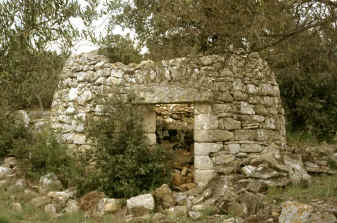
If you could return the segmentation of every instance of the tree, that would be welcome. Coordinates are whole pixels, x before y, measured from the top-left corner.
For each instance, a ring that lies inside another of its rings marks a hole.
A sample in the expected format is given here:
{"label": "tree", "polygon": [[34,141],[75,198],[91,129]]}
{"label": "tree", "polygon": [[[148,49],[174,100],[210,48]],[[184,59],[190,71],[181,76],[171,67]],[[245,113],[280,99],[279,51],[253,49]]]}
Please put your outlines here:
{"label": "tree", "polygon": [[320,28],[336,22],[337,14],[337,6],[334,0],[298,0],[286,1],[264,0],[214,0],[210,1],[204,0],[135,0],[133,1],[121,1],[119,5],[114,2],[108,3],[108,12],[110,12],[112,24],[118,23],[126,27],[134,29],[138,35],[140,41],[144,42],[148,48],[153,58],[160,59],[187,55],[193,52],[206,54],[217,53],[224,53],[230,46],[244,48],[253,51],[260,51],[274,46],[305,31],[316,27]]}
{"label": "tree", "polygon": [[[66,56],[68,56],[73,42],[81,34],[76,29],[71,22],[72,18],[79,17],[83,18],[86,23],[90,23],[91,19],[96,15],[94,9],[97,4],[96,0],[90,0],[86,9],[82,9],[77,0],[67,0],[63,1],[55,0],[5,0],[0,2],[0,84],[3,90],[1,93],[1,103],[6,103],[17,109],[28,107],[39,104],[42,108],[50,105],[53,92],[56,86],[57,78],[57,74],[60,70]],[[51,47],[57,45],[62,52],[58,53]]]}

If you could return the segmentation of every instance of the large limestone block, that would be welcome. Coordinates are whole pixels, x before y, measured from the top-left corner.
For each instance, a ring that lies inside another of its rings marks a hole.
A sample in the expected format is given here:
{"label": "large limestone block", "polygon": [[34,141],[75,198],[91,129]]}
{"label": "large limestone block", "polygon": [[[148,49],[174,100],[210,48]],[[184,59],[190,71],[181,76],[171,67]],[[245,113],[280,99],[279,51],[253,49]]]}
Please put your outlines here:
{"label": "large limestone block", "polygon": [[219,121],[219,128],[222,129],[230,130],[239,129],[241,128],[241,122],[231,118],[224,118]]}
{"label": "large limestone block", "polygon": [[153,194],[145,194],[143,195],[139,195],[135,197],[133,197],[127,200],[127,208],[130,213],[135,216],[141,216],[147,214],[148,214],[153,211],[155,207],[155,203],[154,198],[152,195]]}
{"label": "large limestone block", "polygon": [[226,141],[230,140],[234,138],[234,134],[232,132],[225,130],[194,130],[194,140],[197,142],[219,142]]}
{"label": "large limestone block", "polygon": [[217,129],[218,127],[218,121],[216,116],[211,114],[200,114],[195,116],[194,125],[194,129],[199,130],[206,130]]}
{"label": "large limestone block", "polygon": [[229,152],[231,154],[236,154],[240,152],[240,144],[235,144],[235,143],[233,144],[229,144],[225,146],[224,145],[225,150]]}
{"label": "large limestone block", "polygon": [[254,106],[250,104],[249,104],[246,102],[241,102],[240,105],[240,113],[245,114],[254,115],[255,113]]}
{"label": "large limestone block", "polygon": [[231,154],[227,154],[226,152],[222,151],[223,152],[216,153],[213,158],[212,158],[216,166],[217,165],[225,165],[223,164],[227,165],[234,161],[235,160],[235,156]]}
{"label": "large limestone block", "polygon": [[253,141],[257,140],[258,136],[258,134],[256,130],[235,130],[235,140],[241,141],[244,140],[249,140]]}
{"label": "large limestone block", "polygon": [[155,111],[153,111],[151,107],[143,106],[141,111],[143,114],[143,124],[144,132],[149,133],[155,133],[156,129],[156,115]]}
{"label": "large limestone block", "polygon": [[213,107],[213,111],[215,114],[224,113],[231,112],[233,109],[231,104],[230,103],[228,104],[214,104]]}
{"label": "large limestone block", "polygon": [[196,169],[194,175],[195,183],[196,183],[200,186],[204,186],[208,184],[216,175],[216,174],[215,170],[202,170]]}
{"label": "large limestone block", "polygon": [[195,143],[194,146],[194,153],[196,156],[209,155],[211,153],[217,152],[223,149],[223,144],[221,143]]}
{"label": "large limestone block", "polygon": [[212,112],[212,106],[209,104],[195,104],[194,107],[194,111],[196,115],[203,114],[208,114]]}
{"label": "large limestone block", "polygon": [[208,156],[195,156],[194,159],[194,165],[195,169],[208,170],[213,169],[213,163],[210,157]]}
{"label": "large limestone block", "polygon": [[240,150],[240,152],[249,153],[257,153],[262,152],[264,148],[259,144],[242,144]]}

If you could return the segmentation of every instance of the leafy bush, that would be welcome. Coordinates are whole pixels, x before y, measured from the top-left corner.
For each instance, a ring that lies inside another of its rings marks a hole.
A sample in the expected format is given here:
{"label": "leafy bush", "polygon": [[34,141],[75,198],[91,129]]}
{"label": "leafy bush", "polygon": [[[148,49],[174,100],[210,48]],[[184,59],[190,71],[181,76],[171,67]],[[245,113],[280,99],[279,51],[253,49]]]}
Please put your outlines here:
{"label": "leafy bush", "polygon": [[14,156],[21,161],[19,162],[25,170],[25,173],[28,177],[37,178],[47,173],[52,172],[56,174],[63,184],[64,186],[68,186],[73,178],[79,175],[79,170],[76,166],[76,160],[67,153],[67,146],[58,143],[55,135],[54,135],[52,130],[47,130],[38,133],[34,133],[20,121],[15,117],[15,113],[9,111],[11,110],[2,109],[0,113],[0,158],[3,158],[7,156]]}
{"label": "leafy bush", "polygon": [[168,182],[169,178],[168,159],[168,155],[166,151],[158,146],[150,147],[147,142],[146,137],[143,130],[141,112],[129,100],[126,104],[119,98],[115,98],[105,104],[104,117],[97,120],[92,119],[89,123],[89,135],[96,143],[94,154],[96,177],[87,180],[89,185],[96,184],[97,189],[102,191],[107,195],[113,197],[128,197],[136,195],[152,189]]}
{"label": "leafy bush", "polygon": [[23,150],[21,146],[16,152],[17,156],[25,161],[24,164],[27,169],[28,166],[27,176],[34,178],[38,178],[41,176],[51,172],[56,174],[61,182],[66,187],[70,185],[73,178],[77,177],[79,169],[76,166],[76,162],[75,158],[70,156],[67,152],[67,146],[59,143],[58,142],[55,135],[53,134],[52,130],[48,130],[34,135],[34,139],[33,144],[27,145]]}
{"label": "leafy bush", "polygon": [[303,41],[295,38],[282,44],[265,56],[277,76],[280,87],[281,96],[285,106],[286,115],[288,123],[288,130],[292,132],[304,132],[321,141],[331,141],[337,132],[337,80],[337,65],[335,62],[337,58],[337,53],[335,45],[323,38],[322,33],[313,31],[307,31],[300,35]]}
{"label": "leafy bush", "polygon": [[11,155],[16,155],[14,154],[14,150],[20,147],[20,148],[27,144],[31,143],[32,139],[32,135],[30,131],[24,126],[24,123],[16,121],[14,115],[13,117],[13,113],[9,112],[8,110],[2,109],[2,111],[0,111],[0,158]]}
{"label": "leafy bush", "polygon": [[8,53],[7,57],[0,57],[2,59],[9,62],[4,64],[0,63],[0,87],[4,91],[0,93],[2,98],[6,98],[13,109],[24,109],[34,107],[40,107],[41,109],[50,107],[54,92],[57,86],[59,72],[62,70],[65,57],[64,55],[60,56],[54,53],[46,51],[34,54],[26,49],[19,49],[15,48]]}
{"label": "leafy bush", "polygon": [[135,46],[135,44],[133,40],[128,37],[124,37],[120,35],[114,35],[110,36],[107,36],[105,39],[100,41],[100,44],[104,46],[99,49],[98,53],[104,55],[109,58],[112,63],[117,62],[121,62],[125,64],[134,63],[140,63],[143,58],[141,54],[140,53],[140,47]]}

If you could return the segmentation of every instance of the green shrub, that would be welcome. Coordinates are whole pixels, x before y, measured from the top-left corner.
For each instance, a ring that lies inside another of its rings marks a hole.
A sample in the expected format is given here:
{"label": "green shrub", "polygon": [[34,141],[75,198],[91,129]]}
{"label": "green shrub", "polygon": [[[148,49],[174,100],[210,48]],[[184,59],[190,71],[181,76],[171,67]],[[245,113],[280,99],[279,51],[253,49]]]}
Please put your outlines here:
{"label": "green shrub", "polygon": [[29,177],[38,179],[41,176],[51,172],[55,173],[64,186],[67,187],[71,184],[73,178],[77,177],[79,169],[76,166],[76,159],[71,156],[67,153],[67,146],[59,143],[58,142],[52,130],[47,130],[33,135],[33,143],[27,145],[24,147],[19,147],[15,148],[14,152],[17,158],[22,159],[22,165],[25,167],[27,176]]}
{"label": "green shrub", "polygon": [[90,179],[91,183],[96,184],[96,187],[107,195],[113,197],[128,197],[136,195],[152,189],[168,182],[169,178],[168,159],[168,155],[166,151],[158,146],[150,147],[147,142],[143,129],[142,122],[141,111],[129,101],[125,104],[121,99],[115,98],[104,105],[104,117],[97,120],[92,119],[89,123],[89,135],[96,143],[94,158],[96,170],[96,177]]}
{"label": "green shrub", "polygon": [[15,48],[10,51],[6,57],[0,57],[0,60],[6,61],[6,63],[0,63],[0,86],[2,90],[0,93],[0,98],[6,98],[11,107],[16,110],[37,107],[41,108],[41,109],[50,107],[51,105],[54,92],[57,86],[58,79],[58,75],[62,69],[66,56],[62,55],[61,56],[51,52],[45,51],[38,53],[33,53],[26,49],[19,49]]}
{"label": "green shrub", "polygon": [[103,47],[99,48],[98,53],[103,55],[109,58],[111,63],[120,62],[121,62],[125,64],[134,63],[140,63],[143,58],[143,57],[140,53],[141,48],[134,45],[136,45],[134,41],[128,36],[124,37],[120,35],[111,35],[102,40],[100,40],[100,44],[105,46]]}
{"label": "green shrub", "polygon": [[9,218],[8,217],[0,216],[0,223],[10,223]]}
{"label": "green shrub", "polygon": [[15,118],[10,111],[3,109],[0,112],[0,158],[11,155],[15,155],[13,150],[19,147],[23,147],[26,143],[27,144],[31,143],[32,139],[32,135],[30,131],[24,125],[24,123],[15,121]]}

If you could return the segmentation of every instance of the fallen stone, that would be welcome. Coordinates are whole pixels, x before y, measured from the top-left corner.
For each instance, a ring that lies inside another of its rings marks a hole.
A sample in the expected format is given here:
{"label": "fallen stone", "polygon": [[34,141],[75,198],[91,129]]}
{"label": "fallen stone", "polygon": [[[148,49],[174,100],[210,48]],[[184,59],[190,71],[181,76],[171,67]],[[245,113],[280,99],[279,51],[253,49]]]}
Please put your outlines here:
{"label": "fallen stone", "polygon": [[179,216],[183,216],[187,215],[188,210],[186,206],[175,206],[173,207],[172,207],[168,209],[167,208],[167,212],[166,210],[167,215],[176,217]]}
{"label": "fallen stone", "polygon": [[104,200],[104,214],[107,213],[114,213],[120,210],[121,210],[122,206],[122,203],[120,199],[106,198],[102,199]]}
{"label": "fallen stone", "polygon": [[309,205],[293,201],[287,201],[281,204],[282,208],[281,214],[279,218],[279,223],[309,223],[310,221],[310,215],[311,215],[313,211],[313,207]]}
{"label": "fallen stone", "polygon": [[285,155],[284,158],[284,162],[288,169],[289,176],[292,182],[296,184],[305,183],[309,184],[311,181],[311,177],[307,172],[304,167],[302,160],[300,157],[301,156],[295,157],[290,157],[290,155]]}
{"label": "fallen stone", "polygon": [[103,197],[104,199],[104,193],[95,191],[92,191],[88,193],[81,197],[80,202],[80,207],[83,211],[88,212],[92,214],[95,214],[96,208],[98,206],[99,200],[100,202]]}
{"label": "fallen stone", "polygon": [[197,185],[194,183],[185,183],[187,184],[183,184],[178,187],[180,187],[182,191],[187,191],[192,189],[196,187]]}
{"label": "fallen stone", "polygon": [[179,186],[185,183],[185,177],[180,174],[181,173],[173,173],[172,176],[172,184],[176,186]]}
{"label": "fallen stone", "polygon": [[242,206],[247,207],[247,214],[251,216],[257,214],[258,211],[263,209],[264,206],[263,201],[263,195],[259,194],[255,194],[250,192],[244,191],[246,192],[241,193],[239,196],[238,200]]}
{"label": "fallen stone", "polygon": [[65,191],[56,191],[58,192],[52,191],[54,192],[50,192],[46,195],[55,203],[56,203],[58,207],[63,208],[65,207],[68,200],[73,197],[74,193],[73,192]]}
{"label": "fallen stone", "polygon": [[5,158],[3,163],[3,167],[8,167],[6,168],[14,169],[16,167],[17,163],[17,161],[15,157],[8,157],[6,158]]}
{"label": "fallen stone", "polygon": [[156,189],[153,193],[153,194],[155,198],[158,203],[158,204],[162,205],[162,207],[166,209],[167,208],[174,206],[176,203],[175,198],[174,200],[173,194],[171,190],[167,184],[163,184],[162,186]]}
{"label": "fallen stone", "polygon": [[198,211],[190,211],[189,210],[188,215],[191,219],[196,220],[200,219],[202,217],[202,213]]}
{"label": "fallen stone", "polygon": [[180,192],[176,192],[175,194],[174,192],[174,197],[177,205],[185,205],[186,203],[187,196],[186,193]]}
{"label": "fallen stone", "polygon": [[11,169],[6,167],[0,166],[0,179],[3,179],[8,177],[12,172],[12,171]]}
{"label": "fallen stone", "polygon": [[247,188],[247,190],[252,192],[254,193],[263,192],[267,190],[267,185],[265,183],[254,180],[254,181],[249,182],[249,183],[246,188]]}
{"label": "fallen stone", "polygon": [[22,205],[18,202],[14,202],[16,203],[12,203],[12,205],[11,205],[13,210],[15,210],[17,212],[22,212],[23,210]]}
{"label": "fallen stone", "polygon": [[38,207],[44,206],[45,205],[51,202],[51,199],[47,196],[40,196],[42,197],[37,197],[31,200],[30,202],[33,206]]}
{"label": "fallen stone", "polygon": [[139,195],[135,197],[133,197],[127,200],[127,208],[129,212],[130,213],[135,216],[141,216],[150,213],[154,210],[155,206],[155,202],[153,197],[152,194],[146,194],[142,195]]}
{"label": "fallen stone", "polygon": [[48,214],[54,217],[58,216],[57,215],[56,208],[54,205],[55,204],[49,204],[44,207],[44,211]]}
{"label": "fallen stone", "polygon": [[231,201],[233,202],[230,202],[228,206],[228,210],[227,210],[230,215],[238,217],[246,216],[248,213],[247,207],[243,204],[241,204],[235,201]]}
{"label": "fallen stone", "polygon": [[75,200],[69,200],[67,203],[67,204],[64,210],[65,213],[71,213],[78,212],[79,210],[79,205],[77,201]]}
{"label": "fallen stone", "polygon": [[264,179],[267,179],[279,176],[280,174],[276,171],[268,168],[262,167],[257,167],[249,165],[245,166],[241,169],[244,174],[248,177]]}
{"label": "fallen stone", "polygon": [[61,190],[62,188],[62,183],[58,180],[57,176],[53,173],[49,173],[45,175],[40,177],[40,182],[41,190],[45,191],[56,190]]}

